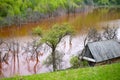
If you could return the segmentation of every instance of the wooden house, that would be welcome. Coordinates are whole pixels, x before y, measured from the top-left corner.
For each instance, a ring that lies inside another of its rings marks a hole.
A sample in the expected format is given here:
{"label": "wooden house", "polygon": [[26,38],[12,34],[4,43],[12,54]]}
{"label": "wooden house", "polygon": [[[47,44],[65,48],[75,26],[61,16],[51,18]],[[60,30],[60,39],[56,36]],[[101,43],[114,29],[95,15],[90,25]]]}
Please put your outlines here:
{"label": "wooden house", "polygon": [[118,62],[120,61],[120,45],[117,41],[113,40],[105,40],[107,41],[102,41],[96,42],[88,43],[85,48],[85,52],[82,57],[83,60],[87,60],[90,66],[98,65],[105,64],[109,63]]}

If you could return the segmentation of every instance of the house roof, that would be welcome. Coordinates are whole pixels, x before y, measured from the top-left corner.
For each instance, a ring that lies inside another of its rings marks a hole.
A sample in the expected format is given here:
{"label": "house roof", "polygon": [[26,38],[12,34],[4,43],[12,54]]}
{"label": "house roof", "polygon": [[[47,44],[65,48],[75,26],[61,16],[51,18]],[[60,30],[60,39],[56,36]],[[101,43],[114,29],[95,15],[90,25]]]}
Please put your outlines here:
{"label": "house roof", "polygon": [[113,40],[109,40],[105,41],[102,41],[90,43],[87,44],[90,51],[92,55],[96,62],[99,62],[107,60],[114,58],[120,57],[120,45],[117,41]]}

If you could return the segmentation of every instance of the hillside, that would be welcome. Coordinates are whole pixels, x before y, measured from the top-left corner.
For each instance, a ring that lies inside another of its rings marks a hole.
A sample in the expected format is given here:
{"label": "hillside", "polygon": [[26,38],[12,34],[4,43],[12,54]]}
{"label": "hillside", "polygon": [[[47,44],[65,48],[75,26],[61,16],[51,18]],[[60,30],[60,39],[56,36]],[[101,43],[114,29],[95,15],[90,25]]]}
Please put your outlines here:
{"label": "hillside", "polygon": [[75,69],[62,71],[54,72],[50,73],[38,74],[30,76],[26,76],[20,77],[17,76],[13,78],[5,78],[2,80],[120,80],[120,72],[119,74],[120,70],[120,63],[116,63],[114,64],[113,64],[101,66],[86,68]]}

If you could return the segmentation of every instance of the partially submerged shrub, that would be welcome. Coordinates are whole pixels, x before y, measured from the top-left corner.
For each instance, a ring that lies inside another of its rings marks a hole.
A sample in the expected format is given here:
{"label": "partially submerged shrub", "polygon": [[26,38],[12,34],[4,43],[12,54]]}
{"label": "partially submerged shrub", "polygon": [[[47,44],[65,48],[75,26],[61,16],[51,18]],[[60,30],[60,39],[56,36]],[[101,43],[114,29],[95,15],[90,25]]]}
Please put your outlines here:
{"label": "partially submerged shrub", "polygon": [[72,67],[72,68],[76,68],[80,67],[80,61],[78,57],[79,56],[74,56],[70,59],[70,63]]}
{"label": "partially submerged shrub", "polygon": [[83,60],[80,62],[81,66],[81,67],[85,67],[89,66],[88,61],[84,60]]}
{"label": "partially submerged shrub", "polygon": [[39,26],[35,28],[34,27],[32,34],[35,35],[41,36],[42,34],[42,30]]}
{"label": "partially submerged shrub", "polygon": [[74,68],[85,67],[89,66],[88,62],[85,60],[80,60],[78,56],[74,56],[70,59],[70,63],[73,69]]}

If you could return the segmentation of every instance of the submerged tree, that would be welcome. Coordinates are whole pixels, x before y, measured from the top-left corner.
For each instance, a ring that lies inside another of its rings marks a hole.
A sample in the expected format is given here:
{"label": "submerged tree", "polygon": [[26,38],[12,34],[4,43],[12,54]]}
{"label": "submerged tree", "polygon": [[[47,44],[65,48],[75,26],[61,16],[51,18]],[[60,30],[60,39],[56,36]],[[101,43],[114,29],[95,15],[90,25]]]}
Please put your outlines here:
{"label": "submerged tree", "polygon": [[70,65],[71,63],[72,68],[79,68],[80,66],[80,61],[78,57],[79,56],[72,56],[70,60]]}
{"label": "submerged tree", "polygon": [[88,32],[87,36],[85,37],[84,44],[84,48],[85,46],[88,42],[94,42],[99,41],[103,38],[101,38],[101,34],[99,33],[98,32],[95,28],[91,28]]}
{"label": "submerged tree", "polygon": [[[1,50],[0,53],[0,77],[2,74],[2,59],[1,54],[2,56]],[[2,44],[2,40],[0,38],[0,46]]]}
{"label": "submerged tree", "polygon": [[112,39],[117,40],[117,33],[118,27],[112,27],[106,26],[108,27],[103,27],[103,33],[99,33],[95,28],[91,28],[88,32],[87,36],[85,38],[84,42],[84,46],[89,42],[94,42],[102,40],[111,40]]}
{"label": "submerged tree", "polygon": [[3,62],[8,65],[8,54],[9,50],[7,48],[6,50],[7,44],[7,43],[1,39],[0,40],[0,77],[3,76],[2,70],[3,68],[2,69],[2,64]]}
{"label": "submerged tree", "polygon": [[98,31],[94,28],[90,28],[87,35],[86,36],[84,40],[84,47],[82,51],[79,55],[80,60],[81,60],[85,52],[85,47],[88,42],[94,42],[102,40],[100,32],[99,34]]}
{"label": "submerged tree", "polygon": [[112,27],[106,26],[108,27],[103,27],[103,31],[104,29],[103,34],[103,38],[107,40],[108,40],[112,39],[117,40],[117,33],[118,27]]}
{"label": "submerged tree", "polygon": [[[73,34],[73,30],[70,25],[66,24],[61,24],[63,25],[55,25],[46,33],[44,33],[46,34],[42,36],[41,41],[42,42],[47,44],[52,50],[52,52],[51,53],[53,62],[52,63],[53,67],[53,71],[56,71],[57,67],[56,64],[56,60],[55,59],[56,53],[55,52],[58,44],[60,43],[61,39],[67,35],[72,35]],[[38,31],[37,29],[36,31]]]}
{"label": "submerged tree", "polygon": [[22,54],[24,54],[28,53],[27,57],[26,55],[26,59],[28,66],[27,64],[28,68],[28,71],[31,72],[30,67],[29,63],[30,65],[30,61],[34,61],[35,59],[35,63],[33,69],[34,73],[36,74],[39,68],[37,67],[40,65],[38,65],[40,61],[39,58],[39,57],[43,55],[42,51],[41,53],[42,44],[36,44],[38,43],[38,39],[33,39],[33,41],[32,42],[28,42],[26,46],[23,47],[24,51]]}

